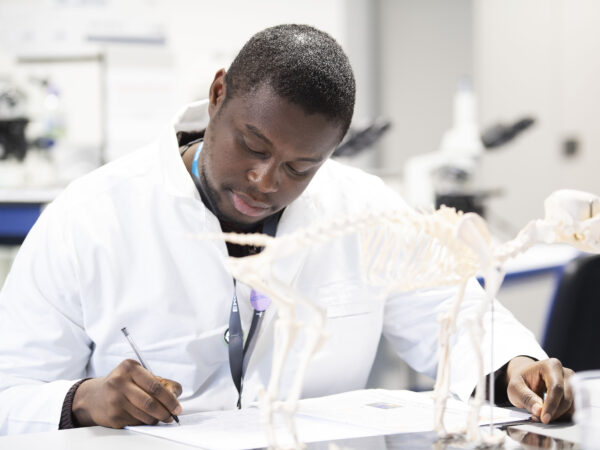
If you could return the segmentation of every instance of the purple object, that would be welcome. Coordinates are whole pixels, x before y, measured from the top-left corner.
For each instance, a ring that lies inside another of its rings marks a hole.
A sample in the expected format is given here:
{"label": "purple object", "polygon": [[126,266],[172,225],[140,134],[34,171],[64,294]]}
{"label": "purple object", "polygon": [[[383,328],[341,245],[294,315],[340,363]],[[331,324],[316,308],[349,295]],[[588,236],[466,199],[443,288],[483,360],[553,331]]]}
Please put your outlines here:
{"label": "purple object", "polygon": [[253,289],[251,290],[250,301],[252,306],[255,310],[260,312],[264,311],[268,308],[271,303],[271,299],[266,295],[259,292]]}

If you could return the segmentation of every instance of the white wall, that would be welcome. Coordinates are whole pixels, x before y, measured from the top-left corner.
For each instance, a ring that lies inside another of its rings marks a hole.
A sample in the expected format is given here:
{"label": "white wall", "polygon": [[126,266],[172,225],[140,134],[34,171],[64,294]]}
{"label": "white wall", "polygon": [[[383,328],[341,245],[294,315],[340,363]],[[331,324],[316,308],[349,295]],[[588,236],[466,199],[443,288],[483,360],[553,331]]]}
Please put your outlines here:
{"label": "white wall", "polygon": [[[595,26],[600,18],[600,4],[593,0],[506,0],[502,1],[442,0],[309,0],[301,2],[271,0],[214,2],[187,0],[149,0],[78,2],[39,0],[1,0],[0,5],[0,57],[5,71],[10,56],[31,51],[74,52],[92,48],[77,41],[90,32],[108,31],[165,37],[164,46],[95,45],[93,49],[112,53],[112,72],[143,82],[151,67],[163,73],[165,95],[154,103],[155,116],[146,130],[133,132],[127,146],[147,141],[155,131],[155,123],[169,117],[180,104],[205,96],[215,70],[228,65],[236,51],[255,30],[281,22],[308,22],[333,34],[346,48],[355,67],[358,89],[356,119],[363,122],[381,114],[391,118],[394,128],[382,142],[379,166],[398,173],[406,159],[415,154],[433,151],[438,147],[442,134],[451,125],[451,99],[459,76],[472,74],[479,98],[481,126],[531,113],[539,120],[535,128],[510,146],[485,156],[482,169],[486,186],[505,188],[506,196],[491,203],[495,211],[518,226],[541,212],[541,201],[549,191],[563,186],[599,190],[592,167],[598,167],[600,135],[593,118],[598,117],[599,65],[595,61],[600,45]],[[98,99],[87,99],[78,92],[75,96],[87,110],[74,108],[78,143],[86,138],[99,140]],[[560,148],[564,136],[578,136],[583,144],[579,158],[565,159]],[[97,74],[79,76],[80,84],[96,84]],[[111,131],[120,136],[128,127]]]}
{"label": "white wall", "polygon": [[[600,3],[592,0],[505,0],[500,2],[475,2],[474,16],[475,30],[475,76],[480,103],[481,119],[483,125],[501,119],[509,121],[523,114],[532,114],[537,120],[535,127],[510,146],[484,157],[483,174],[489,185],[504,187],[505,195],[492,203],[496,213],[511,221],[517,227],[522,227],[528,220],[543,214],[542,201],[553,190],[566,187],[600,192],[596,170],[600,165],[600,129],[596,122],[600,114],[600,63],[597,57],[600,50],[600,35],[597,31],[597,25],[600,21]],[[570,159],[563,154],[563,140],[571,135],[582,143],[580,154]]]}
{"label": "white wall", "polygon": [[[158,126],[170,119],[180,106],[192,100],[206,97],[210,83],[219,68],[228,66],[236,53],[251,35],[268,26],[283,23],[308,23],[328,32],[345,45],[348,7],[345,0],[311,0],[299,1],[255,0],[251,2],[240,0],[215,2],[192,0],[129,0],[125,2],[114,0],[99,0],[94,2],[35,0],[1,0],[0,9],[0,60],[8,61],[22,55],[45,56],[77,55],[101,53],[107,56],[106,97],[107,121],[103,124],[99,115],[101,88],[98,82],[78,75],[77,71],[61,72],[61,81],[65,92],[85,84],[89,96],[78,94],[67,106],[72,147],[99,143],[105,125],[111,159],[149,141],[156,134]],[[132,38],[146,40],[146,44],[91,42],[86,38],[92,35]],[[44,67],[50,75],[63,69],[64,63],[44,63]],[[26,73],[32,66],[15,65],[20,73]],[[0,70],[0,74],[9,72],[6,63]]]}
{"label": "white wall", "polygon": [[[463,75],[472,76],[478,101],[481,130],[499,122],[511,122],[525,115],[535,116],[537,123],[512,143],[483,155],[478,188],[503,189],[503,195],[489,202],[491,213],[505,221],[509,232],[517,230],[530,220],[543,214],[543,199],[554,190],[567,187],[598,192],[600,187],[594,169],[600,166],[600,128],[595,123],[600,114],[600,65],[597,61],[600,48],[600,34],[596,31],[600,18],[600,3],[594,0],[504,0],[500,1],[380,0],[379,4],[379,112],[393,120],[393,128],[382,144],[379,167],[385,171],[398,173],[409,156],[436,151],[442,135],[451,125],[451,103],[457,80]],[[569,137],[577,138],[581,145],[579,154],[571,158],[564,156],[563,143]]]}
{"label": "white wall", "polygon": [[472,0],[380,0],[380,97],[381,113],[392,120],[393,128],[383,141],[380,165],[387,170],[399,173],[405,161],[412,156],[437,150],[443,134],[452,124],[452,97],[461,76],[472,76]]}

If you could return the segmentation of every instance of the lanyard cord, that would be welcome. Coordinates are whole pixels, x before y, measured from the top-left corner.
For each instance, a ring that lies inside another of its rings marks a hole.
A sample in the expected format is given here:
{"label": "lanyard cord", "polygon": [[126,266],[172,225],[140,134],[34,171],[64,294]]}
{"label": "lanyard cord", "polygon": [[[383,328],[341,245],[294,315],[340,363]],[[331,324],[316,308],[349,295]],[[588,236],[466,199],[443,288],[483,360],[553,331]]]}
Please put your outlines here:
{"label": "lanyard cord", "polygon": [[[241,409],[241,398],[242,394],[244,377],[249,360],[257,341],[257,337],[264,314],[264,308],[257,307],[254,311],[250,328],[244,345],[243,340],[243,333],[236,290],[237,282],[233,277],[233,294],[232,303],[229,321],[229,327],[226,333],[228,345],[229,361],[230,369],[233,381],[238,393],[237,409]],[[199,159],[203,144],[201,141],[195,152],[192,164],[192,178],[204,201],[208,203],[208,207],[214,212],[215,210],[200,181],[199,167]],[[263,225],[262,232],[270,236],[274,237],[276,232],[280,214],[274,214],[266,219]],[[187,145],[183,152],[185,152],[195,141]],[[252,290],[252,295],[261,295]]]}
{"label": "lanyard cord", "polygon": [[229,357],[230,369],[233,381],[238,393],[237,409],[241,409],[241,397],[243,389],[243,381],[247,366],[256,343],[255,337],[258,333],[264,315],[264,311],[255,310],[253,316],[250,328],[245,345],[243,343],[243,335],[236,292],[236,281],[234,278],[234,291],[229,322]]}
{"label": "lanyard cord", "polygon": [[[249,360],[256,344],[256,337],[260,328],[264,314],[264,310],[259,307],[255,307],[249,332],[247,336],[245,346],[243,343],[243,335],[236,291],[236,280],[234,277],[233,282],[234,291],[229,322],[229,338],[228,342],[229,348],[229,359],[230,369],[233,381],[238,391],[238,397],[237,408],[241,410],[241,398],[242,394],[244,377]],[[274,236],[276,231],[279,215],[276,214],[268,218],[263,226],[263,233]],[[251,295],[260,295],[253,290]]]}
{"label": "lanyard cord", "polygon": [[200,142],[195,152],[192,164],[192,178],[195,185],[200,195],[203,202],[213,214],[217,215],[215,207],[210,198],[207,194],[202,184],[200,179],[199,166],[199,159],[203,146],[203,140],[199,139],[188,144],[186,148],[184,149],[184,153],[190,146],[197,142]]}
{"label": "lanyard cord", "polygon": [[[243,362],[244,358],[243,337],[237,297],[236,292],[236,281],[234,277],[233,281],[234,289],[231,311],[229,321],[229,361],[231,374],[238,393],[238,397],[237,408],[241,409],[241,398],[243,374]],[[254,326],[254,316],[252,324]]]}

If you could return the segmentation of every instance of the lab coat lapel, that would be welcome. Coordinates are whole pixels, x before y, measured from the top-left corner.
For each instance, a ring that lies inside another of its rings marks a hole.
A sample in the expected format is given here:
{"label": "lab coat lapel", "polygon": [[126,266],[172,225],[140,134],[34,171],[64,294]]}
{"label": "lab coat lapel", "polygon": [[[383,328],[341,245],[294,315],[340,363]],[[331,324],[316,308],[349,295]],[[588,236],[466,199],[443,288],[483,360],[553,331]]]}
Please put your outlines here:
{"label": "lab coat lapel", "polygon": [[209,119],[208,114],[208,100],[203,100],[188,105],[177,114],[170,125],[165,128],[160,135],[157,147],[159,165],[158,166],[162,176],[162,180],[166,191],[175,196],[191,197],[200,200],[200,197],[194,183],[186,169],[179,152],[179,144],[177,140],[177,132],[183,131],[188,132],[199,132],[205,129],[208,124]]}
{"label": "lab coat lapel", "polygon": [[[317,217],[313,210],[313,206],[308,195],[303,195],[285,209],[279,222],[277,229],[276,236],[280,237],[288,235],[308,226]],[[274,262],[272,272],[278,280],[287,285],[293,285],[305,261],[309,251],[308,247],[289,257],[283,258]]]}

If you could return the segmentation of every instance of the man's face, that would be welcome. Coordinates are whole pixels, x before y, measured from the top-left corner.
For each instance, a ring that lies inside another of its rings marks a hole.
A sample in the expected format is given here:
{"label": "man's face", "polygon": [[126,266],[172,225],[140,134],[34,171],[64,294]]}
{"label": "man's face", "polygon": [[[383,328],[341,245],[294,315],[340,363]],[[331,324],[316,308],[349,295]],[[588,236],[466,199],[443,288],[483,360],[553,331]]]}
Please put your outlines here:
{"label": "man's face", "polygon": [[201,155],[201,180],[209,198],[215,208],[219,219],[240,230],[248,227],[279,211],[297,198],[304,190],[318,169],[331,154],[340,140],[341,128],[319,114],[307,115],[299,107],[280,97],[269,87],[265,85],[256,89],[253,93],[224,100],[223,79],[224,72],[219,72],[213,83],[209,108],[210,122],[206,130],[203,149]]}

